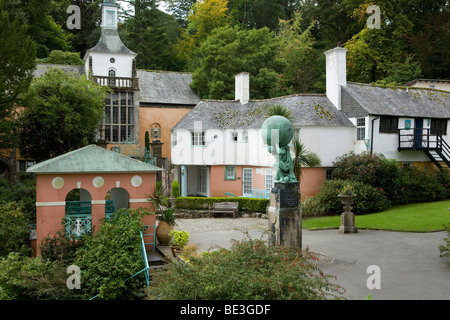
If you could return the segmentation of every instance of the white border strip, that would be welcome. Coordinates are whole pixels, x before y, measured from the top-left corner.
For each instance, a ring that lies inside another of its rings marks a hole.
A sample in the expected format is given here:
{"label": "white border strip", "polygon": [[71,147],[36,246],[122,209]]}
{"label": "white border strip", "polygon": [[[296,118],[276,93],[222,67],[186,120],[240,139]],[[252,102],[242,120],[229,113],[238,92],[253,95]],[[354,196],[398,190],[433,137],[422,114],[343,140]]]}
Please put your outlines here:
{"label": "white border strip", "polygon": [[129,199],[129,203],[148,203],[149,201],[149,199]]}
{"label": "white border strip", "polygon": [[65,202],[36,202],[36,207],[43,207],[60,206],[65,206]]}

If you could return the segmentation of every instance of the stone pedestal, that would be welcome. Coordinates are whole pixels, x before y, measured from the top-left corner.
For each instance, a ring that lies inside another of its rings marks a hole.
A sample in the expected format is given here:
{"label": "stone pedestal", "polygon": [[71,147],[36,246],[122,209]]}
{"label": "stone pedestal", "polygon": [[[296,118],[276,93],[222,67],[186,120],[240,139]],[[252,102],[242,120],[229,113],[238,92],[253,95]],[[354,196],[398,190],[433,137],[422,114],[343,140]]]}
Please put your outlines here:
{"label": "stone pedestal", "polygon": [[289,247],[302,248],[302,221],[300,197],[299,182],[293,183],[275,183],[274,187],[271,191],[269,205],[267,209],[267,213],[269,220],[269,230],[271,230],[269,237],[269,245],[280,245],[284,247]]}
{"label": "stone pedestal", "polygon": [[341,233],[355,233],[357,232],[357,228],[355,226],[355,220],[354,213],[350,210],[354,207],[350,206],[353,204],[354,200],[354,196],[352,195],[340,195],[341,200],[344,205],[344,210],[345,210],[341,215],[341,225],[339,229],[340,234]]}

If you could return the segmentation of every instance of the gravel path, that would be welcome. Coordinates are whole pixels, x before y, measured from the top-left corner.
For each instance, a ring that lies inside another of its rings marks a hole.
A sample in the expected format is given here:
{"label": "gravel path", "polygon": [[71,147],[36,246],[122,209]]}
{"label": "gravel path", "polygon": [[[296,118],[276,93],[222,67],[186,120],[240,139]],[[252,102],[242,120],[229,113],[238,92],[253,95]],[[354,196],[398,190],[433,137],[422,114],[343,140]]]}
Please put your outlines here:
{"label": "gravel path", "polygon": [[179,225],[174,228],[178,230],[183,230],[193,234],[205,232],[218,231],[224,231],[237,230],[241,231],[254,230],[264,231],[268,230],[268,220],[259,218],[235,218],[237,219],[229,218],[198,218],[196,219],[177,219],[177,225]]}

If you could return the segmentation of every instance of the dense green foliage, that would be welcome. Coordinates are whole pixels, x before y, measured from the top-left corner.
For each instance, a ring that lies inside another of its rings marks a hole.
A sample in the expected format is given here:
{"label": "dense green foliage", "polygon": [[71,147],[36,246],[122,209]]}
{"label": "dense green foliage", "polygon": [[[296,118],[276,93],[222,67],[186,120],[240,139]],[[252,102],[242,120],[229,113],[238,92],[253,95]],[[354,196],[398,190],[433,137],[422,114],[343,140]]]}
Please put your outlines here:
{"label": "dense green foliage", "polygon": [[32,72],[35,68],[36,46],[29,34],[29,26],[19,21],[19,18],[11,16],[9,11],[3,8],[3,0],[0,0],[0,37],[1,41],[0,50],[0,149],[4,148],[8,148],[14,145],[15,139],[13,132],[13,122],[12,120],[15,116],[15,105],[20,103],[20,95],[27,91],[32,79]]}
{"label": "dense green foliage", "polygon": [[213,203],[222,202],[239,202],[239,210],[245,211],[258,212],[266,212],[266,207],[269,201],[268,199],[247,198],[235,197],[207,197],[209,198],[201,197],[178,197],[176,200],[176,209],[202,210],[207,210],[212,207]]}
{"label": "dense green foliage", "polygon": [[445,239],[444,237],[445,245],[440,245],[439,248],[440,252],[440,256],[443,258],[446,257],[450,257],[450,225],[444,226],[447,233],[447,237]]}
{"label": "dense green foliage", "polygon": [[222,27],[214,30],[211,35],[201,46],[198,51],[197,59],[194,63],[197,67],[192,76],[193,80],[191,86],[202,98],[234,100],[235,75],[241,72],[250,72],[250,99],[271,98],[279,93],[278,75],[283,69],[285,62],[278,57],[280,48],[278,39],[267,28],[247,30],[236,27]]}
{"label": "dense green foliage", "polygon": [[13,202],[0,202],[0,257],[6,256],[11,252],[19,252],[26,253],[28,252],[27,241],[30,232],[28,227],[29,221],[18,205]]}
{"label": "dense green foliage", "polygon": [[36,219],[36,182],[34,177],[25,173],[22,177],[21,181],[14,182],[10,181],[4,179],[0,180],[0,203],[13,202],[15,203],[16,207],[20,208],[21,211],[24,215],[29,223],[35,223]]}
{"label": "dense green foliage", "polygon": [[180,188],[178,180],[174,180],[172,183],[172,196],[176,198],[180,196]]}
{"label": "dense green foliage", "polygon": [[80,267],[83,284],[81,289],[85,298],[90,298],[98,295],[98,298],[106,300],[117,299],[126,299],[137,298],[139,295],[139,289],[143,287],[143,274],[130,278],[145,267],[141,254],[141,240],[139,232],[145,229],[141,221],[142,217],[149,212],[139,209],[134,211],[122,209],[114,214],[113,219],[104,221],[99,230],[90,237],[84,238],[84,245],[77,250],[74,264]]}
{"label": "dense green foliage", "polygon": [[193,255],[188,257],[189,263],[175,261],[167,265],[165,269],[154,274],[154,282],[149,293],[151,299],[176,300],[310,300],[318,300],[339,298],[344,290],[331,283],[332,276],[324,275],[317,265],[316,258],[307,251],[276,246],[268,246],[260,240],[245,239],[239,242],[234,242],[232,248],[204,253],[200,256]]}
{"label": "dense green foliage", "polygon": [[400,168],[396,160],[385,159],[383,155],[366,153],[357,155],[351,152],[336,159],[333,175],[336,180],[327,182],[323,186],[320,193],[306,200],[302,206],[304,215],[312,216],[342,213],[342,205],[338,198],[338,194],[345,184],[351,185],[356,194],[354,208],[356,214],[378,212],[394,205],[445,200],[450,198],[450,173],[445,170],[432,170],[426,171],[415,168]]}
{"label": "dense green foliage", "polygon": [[44,261],[41,257],[35,258],[26,257],[16,252],[11,252],[8,256],[0,260],[0,300],[25,300],[29,299],[38,300],[66,300],[79,298],[77,290],[69,290],[66,285],[67,277],[66,268],[68,267],[57,261]]}
{"label": "dense green foliage", "polygon": [[26,105],[18,120],[18,128],[20,128],[18,136],[18,143],[21,155],[29,159],[44,160],[54,157],[87,145],[93,138],[94,133],[103,117],[104,101],[108,89],[94,83],[84,76],[79,76],[54,68],[39,78],[35,78],[24,99]]}
{"label": "dense green foliage", "polygon": [[38,63],[63,64],[61,65],[84,65],[83,61],[80,57],[79,53],[65,52],[64,52],[60,50],[55,50],[51,52],[47,58],[41,59],[38,60]]}

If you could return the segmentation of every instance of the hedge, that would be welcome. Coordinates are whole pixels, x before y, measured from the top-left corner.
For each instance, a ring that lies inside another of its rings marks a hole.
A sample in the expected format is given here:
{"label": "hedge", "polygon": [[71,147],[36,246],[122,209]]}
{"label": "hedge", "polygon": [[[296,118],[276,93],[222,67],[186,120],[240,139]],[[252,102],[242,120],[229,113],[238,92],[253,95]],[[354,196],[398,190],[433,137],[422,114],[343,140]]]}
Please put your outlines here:
{"label": "hedge", "polygon": [[212,207],[213,203],[224,202],[239,202],[239,210],[243,211],[260,212],[266,212],[266,207],[270,201],[267,199],[252,198],[230,197],[212,197],[208,198],[204,197],[177,197],[176,200],[176,209],[202,210],[207,210]]}

